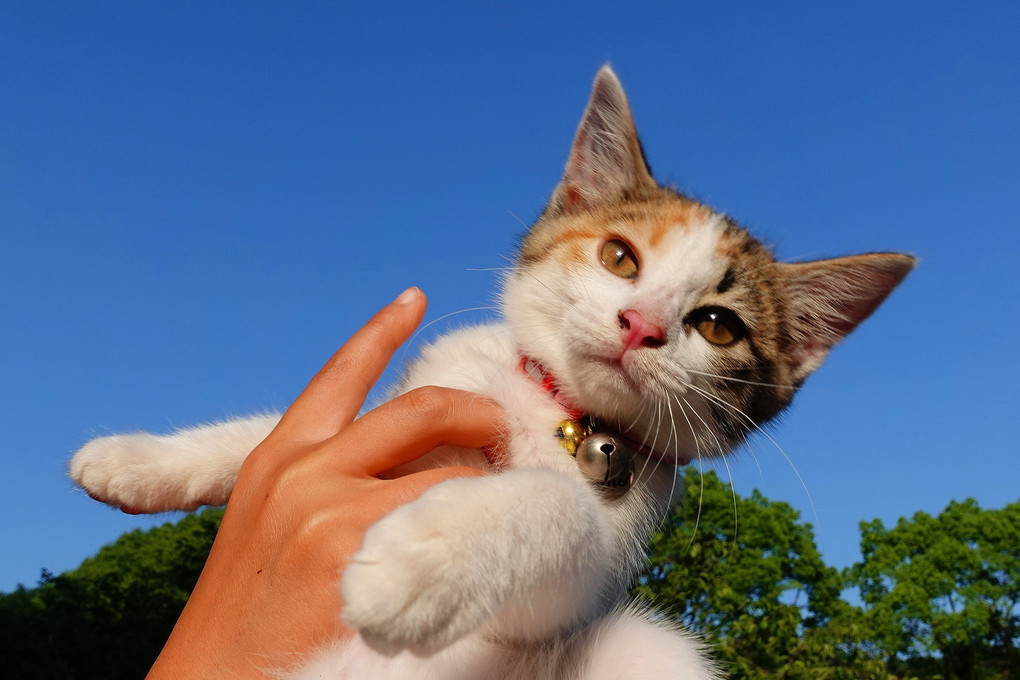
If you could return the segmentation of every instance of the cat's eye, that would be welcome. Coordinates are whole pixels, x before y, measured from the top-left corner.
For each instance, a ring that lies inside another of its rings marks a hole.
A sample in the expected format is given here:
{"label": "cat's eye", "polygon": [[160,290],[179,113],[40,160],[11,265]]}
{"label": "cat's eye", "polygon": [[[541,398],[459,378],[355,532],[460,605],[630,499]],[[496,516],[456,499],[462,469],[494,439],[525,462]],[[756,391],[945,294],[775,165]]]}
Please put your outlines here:
{"label": "cat's eye", "polygon": [[632,249],[623,241],[616,239],[609,239],[602,245],[600,254],[602,263],[609,272],[619,277],[627,279],[636,279],[638,275],[638,261]]}
{"label": "cat's eye", "polygon": [[724,346],[732,344],[746,336],[747,332],[746,327],[737,315],[730,310],[722,307],[705,307],[696,310],[690,314],[686,320],[689,325],[693,327],[709,342],[715,345]]}

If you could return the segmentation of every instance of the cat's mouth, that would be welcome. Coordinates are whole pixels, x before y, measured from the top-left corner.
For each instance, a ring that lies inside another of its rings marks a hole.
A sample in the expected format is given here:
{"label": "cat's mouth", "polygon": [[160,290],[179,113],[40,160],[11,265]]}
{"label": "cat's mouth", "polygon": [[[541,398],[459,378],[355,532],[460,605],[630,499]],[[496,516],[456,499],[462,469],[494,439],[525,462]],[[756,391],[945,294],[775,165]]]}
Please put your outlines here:
{"label": "cat's mouth", "polygon": [[590,354],[583,357],[583,360],[603,374],[600,378],[611,384],[616,384],[616,389],[621,389],[637,396],[642,393],[641,375],[635,372],[633,362],[624,362],[623,357],[610,357],[602,355]]}

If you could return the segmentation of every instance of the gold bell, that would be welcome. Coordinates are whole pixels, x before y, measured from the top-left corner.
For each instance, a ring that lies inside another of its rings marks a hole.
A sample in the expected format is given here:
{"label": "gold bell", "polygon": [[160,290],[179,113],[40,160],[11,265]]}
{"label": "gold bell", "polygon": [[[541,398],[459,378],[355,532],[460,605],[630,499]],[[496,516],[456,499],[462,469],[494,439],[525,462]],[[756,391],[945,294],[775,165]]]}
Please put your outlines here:
{"label": "gold bell", "polygon": [[590,428],[580,421],[574,420],[563,420],[557,428],[556,435],[560,440],[563,447],[572,456],[576,455],[578,448],[583,440],[591,434]]}

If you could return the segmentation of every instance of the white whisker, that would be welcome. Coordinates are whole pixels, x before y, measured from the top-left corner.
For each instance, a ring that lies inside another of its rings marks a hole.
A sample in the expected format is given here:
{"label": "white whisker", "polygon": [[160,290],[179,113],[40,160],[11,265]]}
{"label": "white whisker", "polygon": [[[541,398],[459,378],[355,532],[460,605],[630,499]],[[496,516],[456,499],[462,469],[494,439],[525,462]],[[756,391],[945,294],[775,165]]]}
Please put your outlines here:
{"label": "white whisker", "polygon": [[733,502],[734,516],[734,545],[738,545],[739,526],[738,511],[738,505],[737,496],[735,490],[735,482],[731,470],[725,457],[723,456],[722,461],[727,471],[727,475],[729,479],[731,488],[731,494]]}
{"label": "white whisker", "polygon": [[683,552],[684,556],[689,551],[696,537],[700,523],[704,500],[704,466],[699,439],[687,414],[685,409],[677,398],[677,404],[685,418],[691,431],[694,440],[696,451],[696,456],[699,466],[699,473],[700,489],[698,507],[694,528],[690,539]]}
{"label": "white whisker", "polygon": [[528,229],[529,225],[523,221],[520,217],[513,212],[508,210],[508,214],[512,217],[522,226],[526,229]]}
{"label": "white whisker", "polygon": [[[797,389],[797,386],[791,385],[786,385],[746,380],[698,370],[682,367],[684,371],[698,375],[709,377],[725,381],[735,382],[755,386],[788,389]],[[753,367],[745,370],[755,370]]]}
{"label": "white whisker", "polygon": [[[688,383],[688,386],[704,396],[727,408],[743,417],[755,430],[767,438],[783,456],[795,474],[806,495],[812,510],[812,514],[817,524],[818,521],[817,511],[810,492],[803,478],[791,458],[772,436],[745,413],[737,407],[714,395],[707,391],[692,384]],[[758,470],[761,471],[760,465]]]}

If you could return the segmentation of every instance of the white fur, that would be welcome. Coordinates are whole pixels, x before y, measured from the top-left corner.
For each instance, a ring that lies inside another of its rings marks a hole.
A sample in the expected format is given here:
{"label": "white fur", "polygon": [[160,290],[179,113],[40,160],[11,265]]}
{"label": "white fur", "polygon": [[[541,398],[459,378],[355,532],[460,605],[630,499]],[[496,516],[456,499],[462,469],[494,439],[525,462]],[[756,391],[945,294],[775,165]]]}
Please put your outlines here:
{"label": "white fur", "polygon": [[[342,576],[345,621],[360,633],[353,641],[327,648],[280,677],[467,680],[604,680],[624,678],[703,680],[718,677],[689,637],[643,612],[620,608],[626,587],[639,566],[649,532],[676,499],[676,468],[659,460],[638,460],[632,488],[610,501],[586,480],[552,434],[565,414],[557,402],[517,368],[522,350],[553,371],[563,392],[585,411],[623,427],[666,457],[688,460],[699,448],[698,426],[689,422],[689,436],[677,428],[670,401],[685,389],[675,376],[679,366],[706,368],[701,340],[686,333],[680,320],[726,269],[715,252],[722,224],[717,218],[678,227],[644,260],[641,279],[632,282],[612,275],[600,263],[598,235],[583,245],[589,254],[566,269],[552,257],[516,270],[506,281],[504,307],[507,323],[464,329],[438,340],[409,369],[402,390],[430,384],[475,391],[501,403],[509,420],[507,466],[500,474],[443,482],[373,525]],[[71,475],[92,494],[112,504],[153,511],[224,502],[243,459],[274,426],[269,416],[154,436],[107,437],[90,442],[72,460]],[[563,181],[552,202],[565,210],[581,210],[650,183],[622,89],[610,69],[599,72]],[[636,309],[668,331],[666,347],[625,349],[618,317],[625,309]],[[481,453],[445,447],[393,474],[455,462],[485,466]],[[684,398],[697,417],[701,398],[688,394]],[[611,235],[627,225],[605,225]]]}
{"label": "white fur", "polygon": [[[674,502],[674,467],[651,461],[641,462],[634,487],[620,499],[607,502],[589,485],[552,435],[563,416],[561,407],[518,368],[520,345],[553,367],[580,404],[605,410],[611,397],[615,415],[633,421],[655,448],[680,453],[691,446],[669,418],[653,419],[641,405],[643,397],[618,375],[590,366],[589,354],[618,352],[620,337],[616,311],[641,299],[646,314],[677,320],[697,301],[697,290],[720,275],[712,255],[720,229],[709,222],[666,239],[658,261],[636,287],[605,272],[594,256],[567,277],[553,266],[540,265],[507,281],[505,306],[510,323],[465,328],[439,339],[409,369],[401,390],[432,384],[474,391],[499,400],[509,417],[509,469],[498,475],[444,482],[372,526],[342,579],[346,622],[361,633],[357,641],[316,659],[300,677],[471,678],[544,677],[519,674],[523,648],[537,668],[553,667],[569,658],[574,666],[550,677],[602,678],[631,677],[638,657],[655,676],[700,679],[714,677],[688,639],[629,611],[603,618],[619,604],[628,582],[638,567],[649,528]],[[274,415],[180,431],[163,437],[144,434],[102,438],[90,442],[72,460],[71,475],[93,494],[113,504],[151,511],[223,502],[245,455],[273,428]],[[396,475],[451,462],[485,465],[481,454],[447,447],[397,471]],[[661,380],[661,350],[632,350],[627,370],[651,380]],[[697,357],[697,337],[682,339],[680,350]],[[330,667],[333,676],[315,675],[320,667]],[[662,272],[671,272],[674,289],[670,290]],[[688,264],[677,285],[679,262]]]}
{"label": "white fur", "polygon": [[143,432],[97,438],[89,442],[74,455],[70,467],[70,476],[97,499],[138,512],[152,513],[173,510],[193,510],[202,505],[221,505],[226,503],[243,460],[272,430],[280,419],[280,415],[269,414],[215,424],[180,429],[170,435],[158,436]]}
{"label": "white fur", "polygon": [[[706,399],[726,403],[693,384],[711,371],[714,348],[682,321],[722,280],[728,264],[719,247],[725,226],[721,216],[693,212],[656,240],[642,238],[659,226],[638,216],[623,224],[604,223],[555,242],[569,219],[599,219],[598,205],[646,194],[655,183],[647,172],[626,99],[609,67],[600,70],[562,181],[554,193],[549,212],[525,240],[523,263],[504,282],[504,323],[462,329],[429,346],[409,369],[402,390],[430,384],[475,391],[501,403],[509,420],[507,467],[498,474],[443,482],[373,525],[342,576],[345,621],[360,633],[353,641],[334,644],[277,675],[283,679],[614,680],[625,678],[704,680],[720,677],[692,639],[655,615],[620,606],[628,583],[638,569],[649,532],[677,498],[675,468],[664,461],[725,453],[736,439],[717,436]],[[72,460],[71,476],[94,496],[115,505],[149,512],[225,502],[244,457],[272,430],[277,416],[263,416],[156,436],[144,434],[100,438],[87,444]],[[798,381],[818,365],[828,348],[870,313],[911,268],[912,258],[877,254],[816,265],[782,265],[802,269],[790,290],[800,291],[796,318],[809,320],[799,341],[805,369],[793,376]],[[552,435],[564,415],[561,406],[518,368],[521,351],[555,374],[560,392],[581,409],[654,449],[658,455],[638,462],[632,488],[610,501],[588,482]],[[623,239],[642,251],[640,277],[616,277],[602,265],[599,249],[606,239]],[[481,452],[443,447],[392,475],[451,463],[487,466]],[[631,311],[662,331],[662,346],[628,345],[621,330]],[[569,252],[546,253],[568,242]]]}
{"label": "white fur", "polygon": [[[565,275],[558,261],[551,257],[509,277],[505,284],[504,311],[518,347],[544,365],[553,367],[565,395],[591,412],[630,425],[650,447],[684,459],[712,438],[696,417],[691,427],[675,428],[667,409],[679,409],[674,395],[685,395],[685,408],[707,422],[708,410],[700,393],[691,393],[686,384],[697,381],[683,367],[711,370],[711,348],[701,335],[685,333],[680,321],[722,277],[727,263],[715,253],[723,227],[719,216],[670,231],[651,257],[644,259],[641,276],[635,282],[606,274],[597,257],[602,240],[594,237],[584,244],[590,257]],[[631,351],[619,365],[605,362],[619,355],[621,335],[616,316],[624,309],[637,309],[669,331],[670,343],[653,351]],[[627,225],[607,225],[607,232],[627,234]]]}
{"label": "white fur", "polygon": [[422,658],[405,651],[391,657],[379,654],[359,638],[324,649],[303,664],[300,669],[274,673],[279,680],[362,680],[366,679],[437,680],[685,680],[718,678],[718,670],[703,656],[703,646],[687,633],[657,621],[646,611],[628,608],[609,615],[583,630],[537,645],[506,648],[489,643],[481,636],[472,636],[458,641],[433,656]]}
{"label": "white fur", "polygon": [[[498,475],[444,482],[384,518],[366,534],[363,546],[343,574],[344,619],[361,634],[355,642],[324,651],[289,678],[588,678],[638,677],[610,670],[640,659],[659,676],[700,680],[715,677],[689,638],[629,611],[603,617],[617,605],[640,560],[648,529],[673,501],[675,489],[673,466],[641,465],[634,488],[618,500],[607,502],[591,488],[551,434],[563,416],[558,404],[516,367],[518,356],[507,326],[489,325],[464,329],[440,339],[410,369],[404,389],[430,383],[477,391],[499,400],[510,416],[512,469]],[[112,503],[138,508],[189,506],[222,486],[256,442],[252,438],[269,432],[275,419],[269,416],[182,431],[163,437],[148,435],[100,438],[89,443],[72,461],[72,476],[90,491]],[[444,464],[470,456],[480,465],[481,454],[448,448],[435,451],[401,472]],[[198,456],[191,446],[201,446],[215,455]],[[625,651],[634,659],[615,659]]]}

